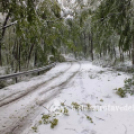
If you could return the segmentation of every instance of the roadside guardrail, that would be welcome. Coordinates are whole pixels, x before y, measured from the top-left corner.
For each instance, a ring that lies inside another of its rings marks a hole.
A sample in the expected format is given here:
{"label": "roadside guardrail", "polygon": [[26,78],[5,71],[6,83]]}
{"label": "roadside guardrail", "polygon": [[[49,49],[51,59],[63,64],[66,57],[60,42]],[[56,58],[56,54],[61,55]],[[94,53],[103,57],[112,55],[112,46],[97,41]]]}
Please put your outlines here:
{"label": "roadside guardrail", "polygon": [[[37,72],[38,73],[42,71],[44,71],[48,69],[50,69],[56,65],[56,63],[52,63],[50,64],[45,66],[41,68],[36,69],[27,71],[16,73],[6,75],[0,76],[0,81],[3,80],[5,80],[13,78],[17,78],[19,76],[26,75]],[[16,82],[17,82],[17,81],[16,80]]]}

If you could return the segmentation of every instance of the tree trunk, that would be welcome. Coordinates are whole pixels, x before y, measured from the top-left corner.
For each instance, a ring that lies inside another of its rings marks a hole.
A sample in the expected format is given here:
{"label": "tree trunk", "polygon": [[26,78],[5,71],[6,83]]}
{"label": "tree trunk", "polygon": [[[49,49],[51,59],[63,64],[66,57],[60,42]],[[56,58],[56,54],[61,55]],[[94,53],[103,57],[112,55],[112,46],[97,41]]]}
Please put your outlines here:
{"label": "tree trunk", "polygon": [[102,57],[102,53],[100,48],[100,59]]}
{"label": "tree trunk", "polygon": [[18,70],[18,40],[17,38],[16,50],[15,54],[16,66],[15,72],[19,71]]}
{"label": "tree trunk", "polygon": [[11,44],[10,39],[11,31],[9,29],[9,40],[8,53],[8,57],[9,63],[8,61],[9,66],[11,66],[12,68],[11,63],[11,46],[10,42]]}
{"label": "tree trunk", "polygon": [[19,73],[21,70],[21,41],[19,39],[19,44],[18,48],[19,46],[18,51],[19,51],[18,54],[19,58],[18,56],[19,69]]}
{"label": "tree trunk", "polygon": [[87,46],[85,40],[86,40],[86,36],[84,32],[83,35],[84,36],[83,39],[84,39],[83,42],[83,48],[84,56],[86,59],[87,51]]}
{"label": "tree trunk", "polygon": [[133,40],[132,49],[132,64],[134,68],[134,38],[133,36]]}
{"label": "tree trunk", "polygon": [[[3,28],[2,31],[0,39],[0,66],[2,66],[2,43],[6,30],[6,28]],[[9,11],[6,17],[2,27],[5,27],[6,26],[10,16],[10,11]]]}
{"label": "tree trunk", "polygon": [[94,60],[93,49],[93,34],[91,29],[91,36],[90,34],[91,39],[90,37],[91,45],[91,54],[92,62]]}
{"label": "tree trunk", "polygon": [[129,59],[131,59],[131,52],[130,47],[128,52],[129,54]]}
{"label": "tree trunk", "polygon": [[93,62],[94,57],[93,56],[93,44],[92,35],[90,33],[89,38],[90,50],[90,55]]}
{"label": "tree trunk", "polygon": [[31,44],[30,50],[28,55],[27,62],[27,68],[28,70],[29,63],[33,49],[35,44]]}
{"label": "tree trunk", "polygon": [[34,67],[38,66],[37,65],[37,44],[35,50],[34,63]]}
{"label": "tree trunk", "polygon": [[108,56],[110,54],[111,50],[110,46],[108,44]]}
{"label": "tree trunk", "polygon": [[124,55],[123,54],[122,49],[123,48],[119,47],[120,59],[121,62],[124,62]]}

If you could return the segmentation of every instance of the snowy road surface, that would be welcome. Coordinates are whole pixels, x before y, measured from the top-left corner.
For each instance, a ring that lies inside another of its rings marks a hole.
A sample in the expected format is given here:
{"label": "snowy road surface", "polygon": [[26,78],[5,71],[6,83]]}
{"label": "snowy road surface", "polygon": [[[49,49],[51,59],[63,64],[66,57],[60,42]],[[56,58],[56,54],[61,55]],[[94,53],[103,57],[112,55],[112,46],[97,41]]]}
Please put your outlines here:
{"label": "snowy road surface", "polygon": [[[114,134],[134,134],[134,110],[124,111],[118,108],[129,105],[129,106],[133,106],[134,98],[133,96],[128,96],[125,98],[120,98],[113,89],[123,87],[124,85],[124,79],[132,77],[124,73],[111,70],[107,68],[103,68],[96,66],[91,63],[87,62],[69,62],[59,64],[55,67],[46,73],[37,77],[35,77],[30,80],[26,82],[21,82],[17,84],[7,87],[4,89],[0,90],[0,134],[61,134]],[[58,123],[52,130],[51,125],[52,121],[46,124],[42,120],[42,116],[49,114],[51,120],[54,118],[58,119]],[[84,110],[83,106],[87,106],[94,107],[94,109],[87,110],[87,107]],[[77,107],[75,110],[72,104],[75,104],[81,108],[81,110]],[[66,108],[67,110],[66,114],[64,113]],[[109,106],[109,109],[106,107]]]}

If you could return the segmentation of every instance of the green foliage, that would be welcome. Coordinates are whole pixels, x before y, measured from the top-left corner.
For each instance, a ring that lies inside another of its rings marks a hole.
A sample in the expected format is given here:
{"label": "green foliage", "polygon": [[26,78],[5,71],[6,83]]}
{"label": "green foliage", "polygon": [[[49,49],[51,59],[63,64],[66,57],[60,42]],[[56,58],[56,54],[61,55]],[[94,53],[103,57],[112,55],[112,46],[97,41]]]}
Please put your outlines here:
{"label": "green foliage", "polygon": [[126,97],[126,93],[130,93],[128,94],[133,95],[134,94],[134,90],[133,89],[134,83],[133,79],[129,78],[124,80],[124,84],[125,84],[123,89],[121,88],[117,89],[113,89],[116,90],[117,94],[121,97],[123,98]]}
{"label": "green foliage", "polygon": [[94,11],[91,24],[93,28],[94,34],[94,48],[98,54],[99,52],[100,54],[100,58],[102,54],[108,54],[112,57],[115,57],[116,59],[116,52],[115,48],[119,47],[120,51],[120,54],[122,54],[125,52],[129,51],[132,45],[131,45],[133,42],[133,30],[132,28],[134,23],[131,23],[134,21],[132,18],[133,14],[131,9],[133,8],[133,4],[131,0],[126,1],[124,0],[123,1],[117,0],[113,1],[109,0],[102,0],[98,8]]}
{"label": "green foliage", "polygon": [[134,83],[133,79],[128,78],[130,79],[125,79],[124,84],[125,82],[125,89],[130,89],[132,85],[133,87]]}
{"label": "green foliage", "polygon": [[101,99],[99,100],[102,102],[105,100]]}
{"label": "green foliage", "polygon": [[124,83],[125,81],[125,84],[133,82],[132,81],[132,79],[125,79]]}
{"label": "green foliage", "polygon": [[130,79],[127,79],[124,81],[125,85],[124,87],[126,92],[131,94],[132,96],[134,93],[133,87],[134,85],[134,80],[129,78]]}
{"label": "green foliage", "polygon": [[50,62],[55,62],[55,60],[54,56],[51,56],[50,58]]}
{"label": "green foliage", "polygon": [[32,127],[33,131],[37,133],[37,126],[34,126]]}
{"label": "green foliage", "polygon": [[70,115],[68,114],[69,112],[67,108],[65,106],[64,109],[64,115],[68,115],[66,116]]}
{"label": "green foliage", "polygon": [[77,102],[72,102],[72,104],[71,104],[73,107],[74,108],[78,110],[79,110],[80,106]]}
{"label": "green foliage", "polygon": [[65,105],[62,101],[61,106],[65,106]]}
{"label": "green foliage", "polygon": [[41,119],[39,122],[39,125],[43,124],[42,123]]}
{"label": "green foliage", "polygon": [[[54,128],[58,124],[58,119],[55,118],[52,118],[52,115],[46,115],[45,114],[42,116],[42,120],[40,120],[38,123],[39,123],[39,125],[42,125],[44,121],[44,124],[50,124],[51,125],[51,128]],[[36,126],[32,128],[37,131],[37,127]],[[42,121],[43,120],[43,121]]]}
{"label": "green foliage", "polygon": [[50,122],[49,119],[51,116],[49,115],[43,115],[42,117],[44,124],[48,124]]}
{"label": "green foliage", "polygon": [[53,127],[57,126],[58,122],[58,119],[55,118],[55,120],[54,118],[52,122],[51,120],[51,128],[55,128]]}
{"label": "green foliage", "polygon": [[122,98],[124,98],[126,96],[126,92],[121,88],[120,87],[117,91],[117,94]]}
{"label": "green foliage", "polygon": [[64,57],[61,55],[56,55],[55,58],[56,61],[59,62],[65,62],[66,61]]}
{"label": "green foliage", "polygon": [[92,124],[93,122],[93,121],[91,117],[86,115],[86,117]]}
{"label": "green foliage", "polygon": [[[71,37],[70,30],[61,17],[60,12],[61,14],[61,9],[57,1],[56,0],[52,1],[53,0],[41,1],[36,1],[24,0],[23,2],[21,1],[8,1],[0,3],[0,7],[1,7],[0,13],[5,13],[5,15],[9,13],[10,17],[9,15],[10,20],[7,20],[9,24],[15,23],[14,25],[10,27],[5,29],[6,30],[4,38],[2,43],[6,45],[2,45],[2,59],[4,64],[2,65],[8,65],[14,71],[27,70],[28,68],[32,68],[41,66],[45,65],[48,61],[47,60],[49,55],[53,55],[55,59],[50,59],[54,61],[64,62],[65,60],[61,55],[60,57],[61,51],[61,47],[66,46],[69,48],[73,47],[73,45],[71,46],[67,43],[69,38]],[[73,33],[75,37],[79,34],[77,34],[78,30],[76,29],[77,31]],[[4,22],[0,22],[1,25]],[[73,23],[72,30],[74,25]]]}
{"label": "green foliage", "polygon": [[6,88],[6,83],[4,81],[0,81],[0,89],[4,88],[5,86]]}
{"label": "green foliage", "polygon": [[[1,44],[2,44],[2,56],[3,64],[10,66],[13,71],[27,70],[27,69],[45,65],[48,61],[49,54],[55,56],[49,60],[54,61],[64,62],[66,60],[59,55],[64,52],[62,52],[62,48],[66,49],[67,52],[72,52],[77,57],[84,57],[93,56],[95,52],[100,56],[109,54],[110,58],[116,58],[116,50],[115,48],[119,47],[121,54],[128,51],[132,50],[132,45],[134,38],[134,22],[133,5],[131,0],[124,1],[117,0],[113,1],[109,0],[105,0],[101,1],[99,7],[95,6],[98,1],[96,0],[87,1],[85,5],[83,1],[77,1],[72,7],[74,6],[73,11],[73,18],[61,18],[61,8],[56,0],[34,1],[29,0],[19,1],[11,0],[13,1],[2,1],[0,4],[0,13],[7,15],[11,18],[7,20],[7,24],[15,23],[10,27],[6,28]],[[0,24],[3,25],[3,23],[1,20]],[[0,35],[1,37],[2,30]]]}
{"label": "green foliage", "polygon": [[52,10],[54,14],[57,18],[60,18],[60,14],[61,10],[59,6],[55,0],[53,1]]}

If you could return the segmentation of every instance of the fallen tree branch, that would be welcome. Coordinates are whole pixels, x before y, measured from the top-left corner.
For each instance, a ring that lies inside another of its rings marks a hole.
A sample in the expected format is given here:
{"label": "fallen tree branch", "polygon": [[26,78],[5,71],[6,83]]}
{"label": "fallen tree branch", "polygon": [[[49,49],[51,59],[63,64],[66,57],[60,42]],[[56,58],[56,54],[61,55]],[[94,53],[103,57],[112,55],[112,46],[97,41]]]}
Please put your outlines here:
{"label": "fallen tree branch", "polygon": [[105,121],[103,118],[98,117],[94,116],[100,120]]}

